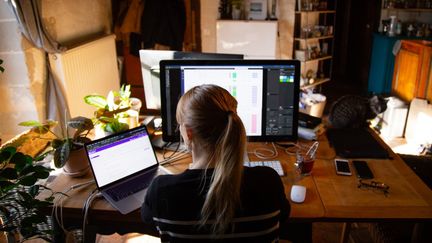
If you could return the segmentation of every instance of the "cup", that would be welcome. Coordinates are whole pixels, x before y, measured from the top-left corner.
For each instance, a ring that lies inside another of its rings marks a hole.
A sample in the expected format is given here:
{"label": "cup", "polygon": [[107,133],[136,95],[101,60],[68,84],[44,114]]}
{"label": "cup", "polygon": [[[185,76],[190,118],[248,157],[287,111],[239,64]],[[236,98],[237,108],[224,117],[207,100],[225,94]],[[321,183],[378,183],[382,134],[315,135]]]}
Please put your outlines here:
{"label": "cup", "polygon": [[296,153],[296,160],[295,165],[297,170],[300,175],[310,175],[314,165],[315,157],[315,153],[306,153],[309,151],[305,149],[299,149]]}
{"label": "cup", "polygon": [[131,109],[137,111],[139,114],[142,104],[142,103],[140,99],[133,97],[131,98],[130,99]]}
{"label": "cup", "polygon": [[131,99],[130,97],[130,103],[131,107],[127,112],[129,118],[127,122],[125,123],[128,123],[130,128],[133,128],[138,126],[139,124],[139,114],[142,104],[141,100],[137,98],[132,97]]}

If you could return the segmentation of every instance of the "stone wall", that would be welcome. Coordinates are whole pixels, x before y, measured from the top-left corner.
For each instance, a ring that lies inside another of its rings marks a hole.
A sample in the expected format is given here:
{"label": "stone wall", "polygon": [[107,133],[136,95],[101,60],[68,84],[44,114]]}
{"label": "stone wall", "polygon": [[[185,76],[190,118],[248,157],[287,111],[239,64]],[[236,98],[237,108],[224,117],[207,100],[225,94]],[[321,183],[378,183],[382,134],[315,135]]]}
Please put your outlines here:
{"label": "stone wall", "polygon": [[[0,138],[5,141],[24,131],[25,128],[17,126],[19,122],[27,120],[45,120],[45,84],[46,72],[45,57],[44,53],[31,45],[25,38],[21,37],[17,22],[5,1],[0,1],[0,58],[5,62],[1,65],[6,69],[4,73],[0,73]],[[102,33],[109,33],[112,27],[111,14],[111,0],[96,0],[92,1],[84,0],[69,1],[65,0],[42,0],[42,17],[48,31],[54,39],[63,44],[70,45],[80,42]]]}

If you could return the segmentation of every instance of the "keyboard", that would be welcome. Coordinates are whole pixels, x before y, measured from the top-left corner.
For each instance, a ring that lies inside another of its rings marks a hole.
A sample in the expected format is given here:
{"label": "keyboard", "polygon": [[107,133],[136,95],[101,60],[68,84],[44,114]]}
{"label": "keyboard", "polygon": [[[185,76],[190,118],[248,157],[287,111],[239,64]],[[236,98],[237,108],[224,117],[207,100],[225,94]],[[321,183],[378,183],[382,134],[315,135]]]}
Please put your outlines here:
{"label": "keyboard", "polygon": [[146,180],[142,178],[144,177],[138,177],[126,182],[113,188],[107,189],[106,193],[116,202],[125,198],[130,195],[131,195],[148,187],[151,181],[152,180]]}
{"label": "keyboard", "polygon": [[284,172],[281,164],[279,160],[274,160],[270,161],[254,161],[244,162],[244,166],[248,167],[263,166],[269,167],[275,170],[279,175],[280,176],[284,176]]}

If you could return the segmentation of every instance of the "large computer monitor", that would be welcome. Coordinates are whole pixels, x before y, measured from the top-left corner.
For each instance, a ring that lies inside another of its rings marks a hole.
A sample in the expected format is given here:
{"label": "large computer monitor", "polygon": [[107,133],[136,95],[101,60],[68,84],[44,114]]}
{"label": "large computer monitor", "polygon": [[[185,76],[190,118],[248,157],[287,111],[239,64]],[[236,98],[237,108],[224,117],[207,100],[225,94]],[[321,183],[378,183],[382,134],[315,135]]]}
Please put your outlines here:
{"label": "large computer monitor", "polygon": [[179,98],[188,90],[195,86],[203,84],[213,84],[221,86],[230,92],[238,101],[237,111],[244,124],[249,141],[293,141],[297,139],[300,63],[296,60],[165,60],[160,62],[161,74],[161,93],[162,103],[161,112],[162,120],[163,140],[167,142],[177,142],[179,138],[175,113]]}
{"label": "large computer monitor", "polygon": [[218,59],[243,59],[243,55],[239,54],[206,53],[196,52],[183,52],[179,51],[159,50],[139,50],[141,66],[143,80],[144,90],[144,94],[146,102],[146,108],[149,109],[160,110],[161,106],[160,89],[159,67],[159,63],[161,60],[184,59],[207,59],[211,60]]}

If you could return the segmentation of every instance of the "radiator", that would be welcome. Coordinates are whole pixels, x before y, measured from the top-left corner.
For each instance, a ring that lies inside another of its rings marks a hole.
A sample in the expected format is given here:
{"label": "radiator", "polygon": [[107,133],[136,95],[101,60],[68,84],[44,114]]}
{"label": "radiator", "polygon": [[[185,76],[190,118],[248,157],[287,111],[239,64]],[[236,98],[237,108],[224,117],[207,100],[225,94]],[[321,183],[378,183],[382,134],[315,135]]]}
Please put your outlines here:
{"label": "radiator", "polygon": [[83,97],[89,94],[98,94],[106,96],[110,90],[118,90],[120,85],[115,44],[115,35],[109,35],[73,48],[61,53],[49,54],[49,61],[54,77],[61,83],[61,87],[64,92],[69,111],[72,117],[81,116],[92,118],[96,108],[85,103]]}

